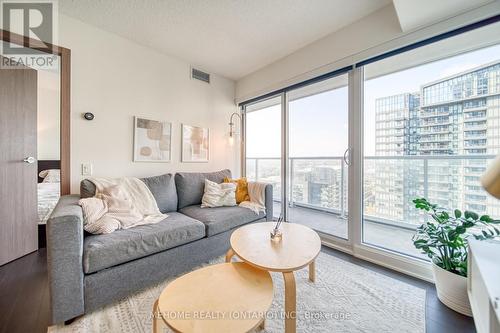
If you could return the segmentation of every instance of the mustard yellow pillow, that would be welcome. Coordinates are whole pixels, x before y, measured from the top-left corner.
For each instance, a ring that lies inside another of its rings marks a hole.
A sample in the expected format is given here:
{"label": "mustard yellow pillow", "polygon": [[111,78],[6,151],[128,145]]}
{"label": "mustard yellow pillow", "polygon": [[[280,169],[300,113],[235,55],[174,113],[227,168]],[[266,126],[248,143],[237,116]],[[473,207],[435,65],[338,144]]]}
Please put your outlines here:
{"label": "mustard yellow pillow", "polygon": [[250,197],[248,191],[248,184],[247,179],[243,177],[238,179],[231,179],[225,176],[224,183],[235,183],[236,185],[236,203],[238,204],[244,201],[250,201]]}

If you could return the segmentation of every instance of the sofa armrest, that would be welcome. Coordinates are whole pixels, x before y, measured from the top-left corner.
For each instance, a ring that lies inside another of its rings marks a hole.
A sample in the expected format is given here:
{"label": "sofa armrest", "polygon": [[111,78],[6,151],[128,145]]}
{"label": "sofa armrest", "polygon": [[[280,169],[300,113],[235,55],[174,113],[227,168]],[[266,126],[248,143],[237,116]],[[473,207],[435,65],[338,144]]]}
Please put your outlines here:
{"label": "sofa armrest", "polygon": [[61,197],[47,222],[47,260],[52,322],[54,324],[60,323],[78,316],[84,313],[84,299],[82,258],[83,252],[83,221],[82,208],[78,205],[79,195],[69,195]]}
{"label": "sofa armrest", "polygon": [[265,188],[265,197],[266,217],[266,221],[273,221],[273,204],[274,206],[273,199],[273,185],[271,184],[267,184]]}

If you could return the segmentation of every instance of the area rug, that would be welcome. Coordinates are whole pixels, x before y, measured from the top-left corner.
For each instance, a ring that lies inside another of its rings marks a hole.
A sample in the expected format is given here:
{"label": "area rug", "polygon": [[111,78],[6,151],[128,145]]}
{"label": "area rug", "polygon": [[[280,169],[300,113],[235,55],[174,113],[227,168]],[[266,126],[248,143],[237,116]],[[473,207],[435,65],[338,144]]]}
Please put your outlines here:
{"label": "area rug", "polygon": [[[402,332],[421,333],[425,332],[425,290],[350,263],[322,252],[316,260],[316,283],[310,283],[307,268],[296,272],[297,298],[297,332]],[[126,298],[119,302],[79,318],[70,325],[49,327],[48,333],[92,333],[99,332],[148,333],[152,332],[152,305],[163,289],[171,280],[167,280],[160,284]],[[283,310],[284,296],[284,287],[282,275],[278,273],[272,273],[274,285],[274,300],[269,313],[263,333],[284,332]],[[222,257],[206,264],[224,262]],[[161,332],[172,332],[166,326]]]}

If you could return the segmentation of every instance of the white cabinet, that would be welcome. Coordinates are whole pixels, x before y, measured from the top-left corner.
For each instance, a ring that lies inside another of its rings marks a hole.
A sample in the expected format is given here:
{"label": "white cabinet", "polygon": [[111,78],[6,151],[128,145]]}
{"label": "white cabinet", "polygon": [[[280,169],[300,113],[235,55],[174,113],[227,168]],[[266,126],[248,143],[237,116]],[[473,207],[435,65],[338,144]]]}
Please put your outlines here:
{"label": "white cabinet", "polygon": [[500,333],[500,241],[496,240],[483,241],[469,240],[468,285],[468,293],[476,327],[478,333]]}

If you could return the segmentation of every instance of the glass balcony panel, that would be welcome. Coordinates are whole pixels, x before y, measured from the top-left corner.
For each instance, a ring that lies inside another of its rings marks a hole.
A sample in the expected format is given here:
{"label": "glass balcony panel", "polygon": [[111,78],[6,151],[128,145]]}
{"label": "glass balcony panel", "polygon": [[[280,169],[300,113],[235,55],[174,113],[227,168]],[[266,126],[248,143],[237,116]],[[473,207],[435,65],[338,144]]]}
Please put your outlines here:
{"label": "glass balcony panel", "polygon": [[[257,159],[257,173],[256,180],[260,182],[268,183],[273,185],[273,197],[275,201],[280,202],[281,200],[281,160],[278,158],[268,158],[266,159]],[[276,211],[274,216],[279,216],[279,210],[276,215]]]}
{"label": "glass balcony panel", "polygon": [[[459,156],[367,156],[364,160],[364,192],[363,207],[364,211],[363,240],[367,244],[395,251],[426,260],[428,259],[414,248],[411,238],[415,232],[416,227],[429,219],[426,215],[414,208],[412,200],[417,197],[425,196],[432,202],[450,209],[456,208],[473,210],[480,214],[499,215],[500,203],[492,200],[480,185],[480,176],[494,157],[490,155],[483,157],[457,155]],[[342,156],[327,158],[293,158],[289,160],[291,173],[289,211],[290,218],[321,232],[347,238],[347,173],[343,169]],[[257,165],[256,180],[271,183],[278,192],[281,188],[279,169],[280,162],[278,158],[265,158],[261,159],[247,159],[247,174],[249,178]],[[275,210],[279,211],[281,203],[279,194],[274,196]]]}
{"label": "glass balcony panel", "polygon": [[[246,137],[246,177],[250,180],[265,182],[272,184],[274,199],[279,202],[281,199],[281,178],[282,172],[280,154],[281,156],[281,95],[273,98],[268,99],[246,106],[245,111],[246,127],[245,131]],[[273,210],[275,217],[280,216],[281,210],[279,207]]]}
{"label": "glass balcony panel", "polygon": [[290,220],[299,223],[304,224],[314,229],[324,233],[347,239],[348,235],[347,224],[347,169],[341,157],[333,157],[329,159],[302,158],[290,160],[291,183],[290,181],[291,191],[289,209],[289,214]]}

